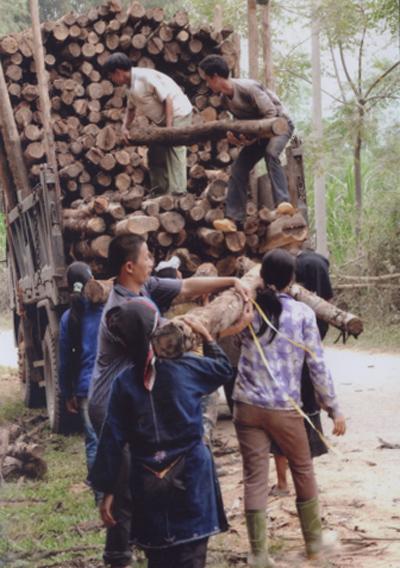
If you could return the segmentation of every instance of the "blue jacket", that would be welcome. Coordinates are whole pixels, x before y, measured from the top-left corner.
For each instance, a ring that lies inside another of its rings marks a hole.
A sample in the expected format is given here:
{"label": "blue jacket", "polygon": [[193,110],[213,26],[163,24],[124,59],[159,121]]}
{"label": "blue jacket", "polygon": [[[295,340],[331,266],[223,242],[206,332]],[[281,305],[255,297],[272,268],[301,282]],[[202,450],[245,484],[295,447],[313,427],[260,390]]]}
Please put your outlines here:
{"label": "blue jacket", "polygon": [[94,365],[97,349],[97,340],[101,317],[104,308],[104,304],[91,304],[83,297],[85,305],[84,314],[82,320],[82,351],[80,361],[79,373],[76,376],[76,371],[71,363],[71,348],[68,335],[68,319],[70,310],[67,310],[63,315],[60,322],[59,355],[58,380],[62,396],[68,401],[74,394],[81,397],[87,397],[89,385]]}
{"label": "blue jacket", "polygon": [[172,360],[156,359],[156,376],[153,390],[149,391],[144,387],[142,378],[136,375],[134,366],[128,367],[114,379],[110,395],[106,420],[102,429],[96,459],[89,476],[90,481],[96,489],[105,493],[113,493],[118,476],[124,444],[128,441],[131,453],[132,528],[132,542],[144,548],[162,548],[207,537],[227,529],[219,486],[211,451],[202,441],[203,430],[201,404],[201,397],[214,391],[222,384],[230,380],[232,371],[229,360],[214,342],[205,344],[205,357],[186,354]]}

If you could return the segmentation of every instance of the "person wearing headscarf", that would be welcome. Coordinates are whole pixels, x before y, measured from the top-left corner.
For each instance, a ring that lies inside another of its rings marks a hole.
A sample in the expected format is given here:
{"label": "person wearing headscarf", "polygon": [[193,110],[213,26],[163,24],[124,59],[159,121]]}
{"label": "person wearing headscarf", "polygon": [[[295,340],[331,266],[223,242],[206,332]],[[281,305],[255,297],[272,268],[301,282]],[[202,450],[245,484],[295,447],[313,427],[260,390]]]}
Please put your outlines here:
{"label": "person wearing headscarf", "polygon": [[202,441],[203,431],[201,397],[212,392],[231,378],[232,371],[229,361],[202,324],[193,318],[182,316],[185,322],[203,338],[204,358],[191,354],[184,354],[175,359],[158,359],[152,350],[151,337],[160,320],[158,309],[148,298],[137,297],[109,310],[105,315],[109,331],[118,338],[129,352],[133,362],[114,379],[111,389],[106,418],[101,432],[97,454],[89,479],[97,490],[105,493],[100,510],[103,522],[108,527],[115,523],[113,515],[114,493],[122,459],[124,444],[129,443],[131,458],[130,480],[132,499],[131,542],[145,550],[149,568],[204,568],[206,561],[208,537],[228,529],[217,476],[210,448]]}
{"label": "person wearing headscarf", "polygon": [[261,275],[265,288],[257,295],[257,303],[265,315],[266,320],[257,312],[252,323],[252,329],[245,329],[238,336],[241,347],[238,373],[233,392],[234,408],[234,423],[243,460],[244,504],[247,530],[251,550],[246,563],[252,568],[271,568],[275,564],[268,554],[266,526],[266,513],[268,494],[269,453],[272,438],[278,443],[289,462],[296,493],[296,504],[308,558],[316,559],[337,540],[337,533],[323,534],[318,502],[318,489],[303,418],[293,405],[292,400],[298,406],[302,405],[300,397],[303,362],[307,362],[318,402],[328,413],[334,424],[333,435],[343,435],[346,430],[345,418],[340,411],[331,376],[326,364],[315,315],[311,308],[286,294],[287,288],[294,279],[295,269],[294,259],[286,250],[274,249],[264,255],[261,267]]}
{"label": "person wearing headscarf", "polygon": [[[97,448],[98,441],[88,414],[87,400],[89,385],[94,365],[97,348],[97,338],[104,304],[90,304],[83,295],[83,291],[86,284],[92,277],[92,273],[88,265],[82,262],[74,262],[68,267],[66,277],[70,294],[70,308],[63,315],[60,322],[58,380],[61,393],[65,400],[68,413],[73,414],[80,414],[84,428],[86,459],[88,471],[93,463]],[[95,492],[95,499],[98,503],[103,496]]]}

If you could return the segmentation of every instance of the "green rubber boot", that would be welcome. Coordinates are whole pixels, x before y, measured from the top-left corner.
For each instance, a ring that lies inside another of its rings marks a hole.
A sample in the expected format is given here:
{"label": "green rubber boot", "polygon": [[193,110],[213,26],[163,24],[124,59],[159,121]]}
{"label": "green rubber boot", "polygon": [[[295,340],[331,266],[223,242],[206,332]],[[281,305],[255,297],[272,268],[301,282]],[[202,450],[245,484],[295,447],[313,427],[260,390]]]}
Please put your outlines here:
{"label": "green rubber boot", "polygon": [[322,524],[319,509],[318,497],[305,502],[297,502],[296,504],[302,531],[305,542],[307,556],[310,561],[318,558],[326,551],[333,547],[338,542],[338,533],[333,531],[323,534],[322,529]]}
{"label": "green rubber boot", "polygon": [[250,544],[251,550],[248,556],[247,563],[250,568],[273,568],[275,565],[274,561],[268,556],[266,525],[266,515],[265,510],[246,510],[245,514],[248,538]]}

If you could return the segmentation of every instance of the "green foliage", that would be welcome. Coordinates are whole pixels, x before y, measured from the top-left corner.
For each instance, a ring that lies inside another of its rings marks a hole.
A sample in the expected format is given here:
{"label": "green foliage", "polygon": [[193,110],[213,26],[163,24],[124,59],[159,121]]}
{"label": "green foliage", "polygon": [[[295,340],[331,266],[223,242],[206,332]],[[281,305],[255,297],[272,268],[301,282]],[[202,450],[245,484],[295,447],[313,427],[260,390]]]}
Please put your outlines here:
{"label": "green foliage", "polygon": [[29,0],[15,0],[11,3],[4,0],[0,0],[0,10],[1,14],[0,29],[0,35],[6,35],[20,31],[21,31],[30,27]]}

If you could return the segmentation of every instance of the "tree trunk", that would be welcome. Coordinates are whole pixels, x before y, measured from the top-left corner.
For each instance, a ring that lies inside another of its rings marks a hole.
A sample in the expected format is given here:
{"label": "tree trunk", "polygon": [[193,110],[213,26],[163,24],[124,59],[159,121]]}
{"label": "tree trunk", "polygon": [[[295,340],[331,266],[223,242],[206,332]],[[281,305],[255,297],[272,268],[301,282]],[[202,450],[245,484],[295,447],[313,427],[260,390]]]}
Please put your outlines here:
{"label": "tree trunk", "polygon": [[141,128],[136,126],[130,133],[130,141],[132,145],[144,145],[148,146],[163,145],[174,146],[185,145],[189,146],[198,142],[225,138],[228,131],[232,131],[236,137],[242,134],[250,138],[258,138],[271,137],[275,135],[284,135],[287,131],[287,122],[282,116],[270,119],[254,120],[240,120],[212,121],[205,124],[193,124],[181,129],[173,127],[166,128],[162,127]]}
{"label": "tree trunk", "polygon": [[[240,316],[243,310],[243,300],[232,288],[223,292],[207,306],[192,309],[189,313],[200,320],[213,336],[229,328]],[[317,316],[340,330],[356,337],[362,332],[363,328],[362,320],[358,317],[343,311],[297,284],[292,284],[286,292],[292,297],[309,305],[315,311]],[[189,327],[181,321],[173,319],[157,328],[151,340],[158,357],[174,358],[191,349],[200,341]],[[259,274],[260,266],[247,259],[244,265],[246,269],[253,265],[251,269],[240,279],[250,288],[251,297],[255,298],[258,290],[263,288],[263,283]]]}

